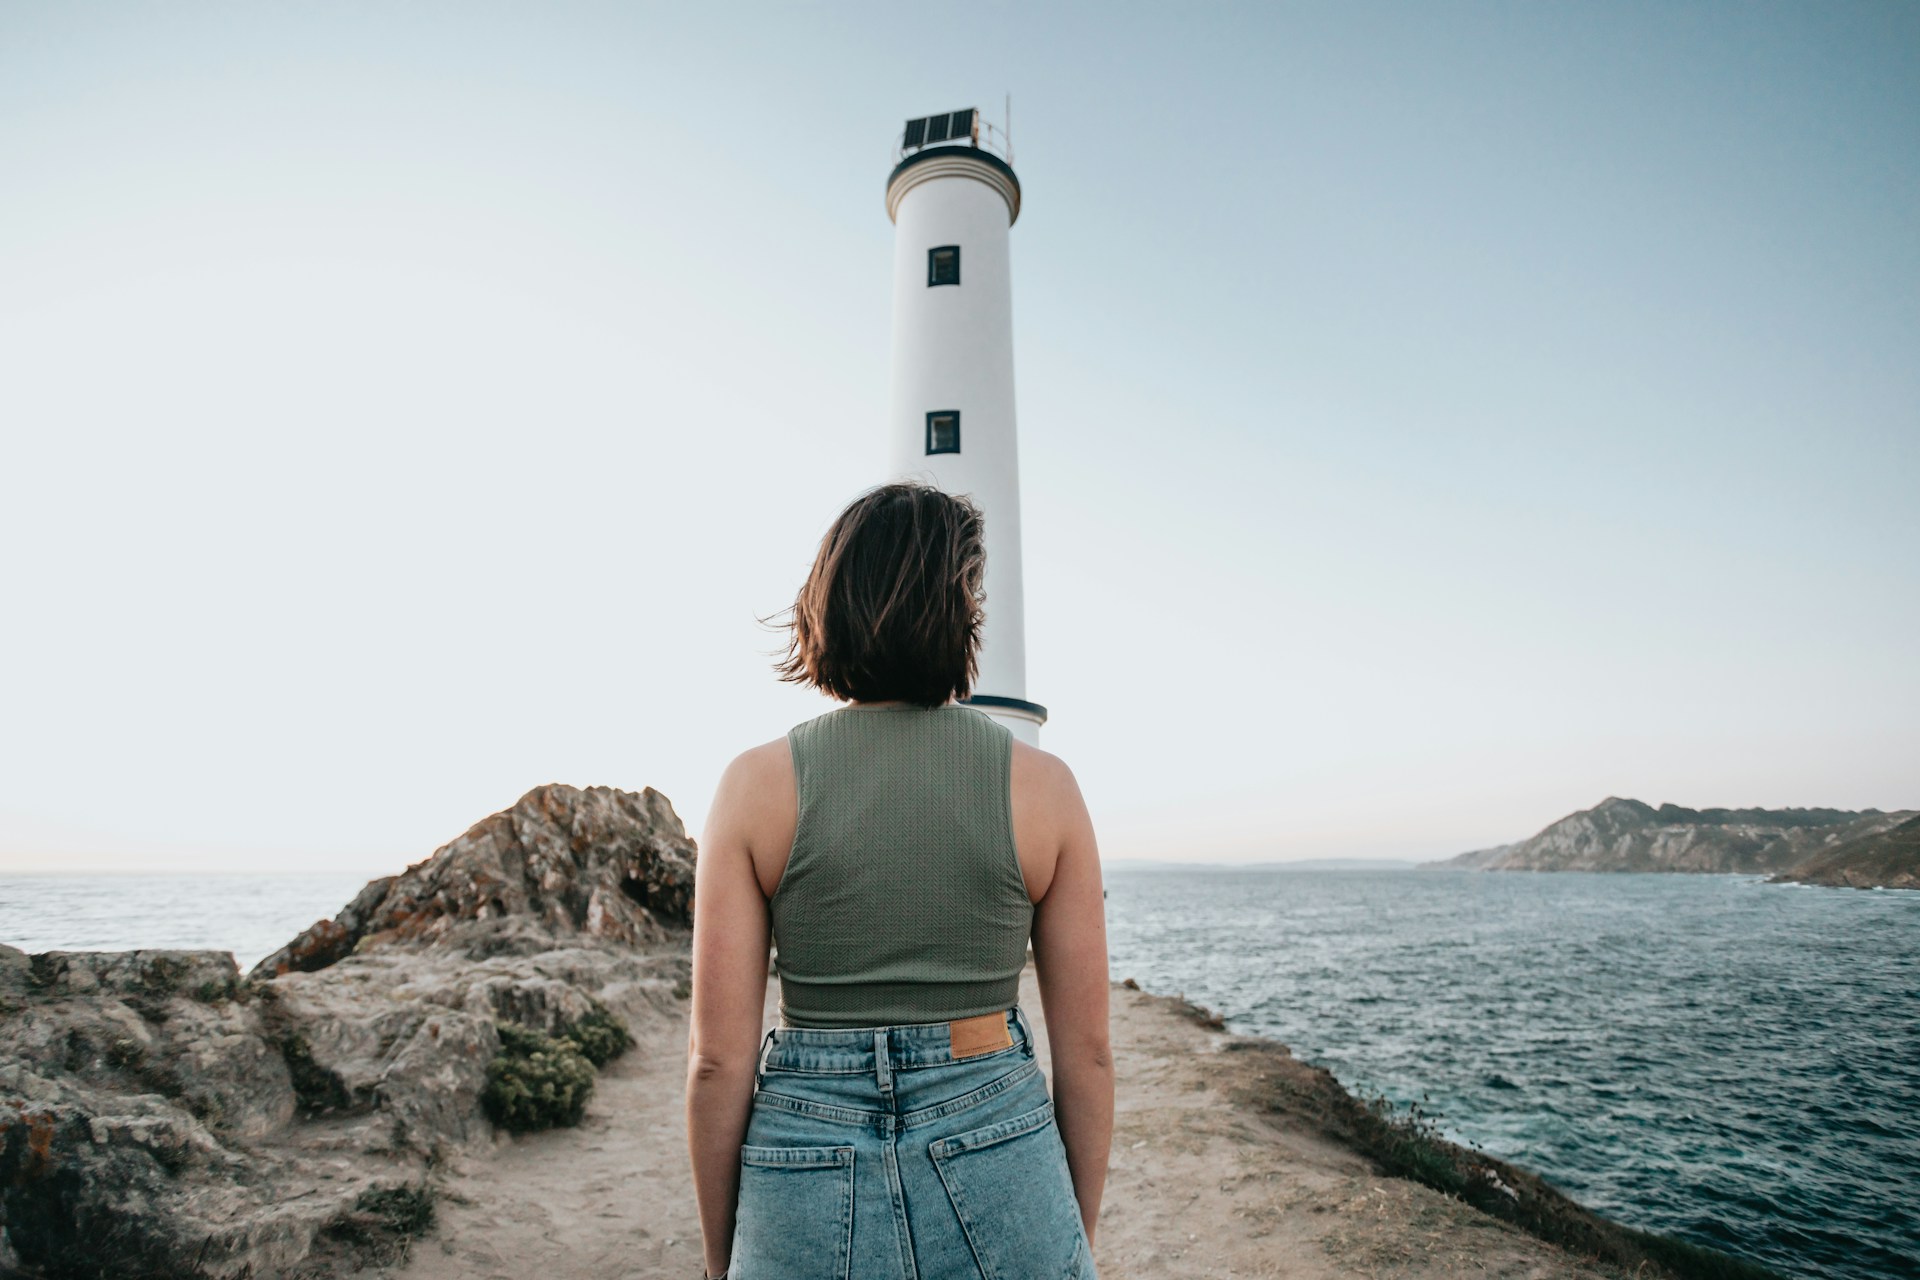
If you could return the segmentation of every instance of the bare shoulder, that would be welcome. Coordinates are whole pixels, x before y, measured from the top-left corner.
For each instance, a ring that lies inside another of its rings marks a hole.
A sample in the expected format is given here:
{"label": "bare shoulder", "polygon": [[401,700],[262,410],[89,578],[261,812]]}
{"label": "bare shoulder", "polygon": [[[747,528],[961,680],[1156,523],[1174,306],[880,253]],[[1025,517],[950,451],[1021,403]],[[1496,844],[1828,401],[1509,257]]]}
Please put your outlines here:
{"label": "bare shoulder", "polygon": [[1090,818],[1075,775],[1065,761],[1051,753],[1015,740],[1011,768],[1011,813],[1015,839],[1031,896],[1037,903],[1048,892],[1062,857],[1078,857],[1082,848],[1092,848],[1089,836]]}
{"label": "bare shoulder", "polygon": [[792,779],[794,773],[791,753],[787,739],[783,736],[750,748],[737,755],[727,768],[727,773],[743,786],[752,789]]}
{"label": "bare shoulder", "polygon": [[759,826],[769,817],[777,818],[791,811],[795,805],[793,764],[786,739],[782,737],[750,748],[738,754],[726,767],[717,787],[713,808],[715,817],[722,816],[749,829]]}
{"label": "bare shoulder", "polygon": [[784,737],[744,750],[729,763],[720,780],[709,814],[703,847],[728,847],[744,852],[764,895],[771,895],[783,872],[796,829],[798,804],[793,764],[787,741]]}
{"label": "bare shoulder", "polygon": [[1077,780],[1069,766],[1059,756],[1016,739],[1013,743],[1012,775],[1015,788],[1045,803],[1061,803],[1077,797],[1079,792]]}

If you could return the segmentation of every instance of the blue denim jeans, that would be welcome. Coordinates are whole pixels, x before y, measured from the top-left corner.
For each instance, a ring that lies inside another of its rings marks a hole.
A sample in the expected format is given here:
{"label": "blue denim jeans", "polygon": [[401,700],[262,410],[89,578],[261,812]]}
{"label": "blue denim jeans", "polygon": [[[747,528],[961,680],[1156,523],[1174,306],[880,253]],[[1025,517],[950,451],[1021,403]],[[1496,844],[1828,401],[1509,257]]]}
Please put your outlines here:
{"label": "blue denim jeans", "polygon": [[727,1280],[1098,1280],[1049,1097],[1024,1014],[1016,1004],[1006,1015],[1011,1046],[954,1059],[946,1023],[906,1024],[850,1030],[776,1027],[766,1035],[741,1162],[738,1207]]}

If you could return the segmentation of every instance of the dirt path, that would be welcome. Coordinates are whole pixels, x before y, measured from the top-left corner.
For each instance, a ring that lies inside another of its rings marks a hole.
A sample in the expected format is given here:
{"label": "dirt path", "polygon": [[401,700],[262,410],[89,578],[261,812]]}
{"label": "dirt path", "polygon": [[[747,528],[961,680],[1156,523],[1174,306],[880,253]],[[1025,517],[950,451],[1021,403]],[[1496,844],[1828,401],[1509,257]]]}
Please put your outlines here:
{"label": "dirt path", "polygon": [[[1297,1120],[1246,1102],[1286,1067],[1281,1060],[1180,1013],[1178,1001],[1115,986],[1111,1011],[1119,1086],[1111,1171],[1097,1235],[1097,1258],[1103,1280],[1191,1277],[1603,1277],[1619,1273],[1581,1265],[1567,1254],[1420,1185],[1374,1175],[1366,1161]],[[701,1275],[700,1238],[687,1170],[683,1111],[686,1028],[683,1014],[669,1023],[635,1029],[641,1043],[603,1073],[585,1122],[577,1129],[500,1140],[493,1152],[465,1156],[452,1167],[435,1232],[420,1243],[399,1275],[411,1280],[684,1280]],[[1029,967],[1021,998],[1035,1025],[1043,1070],[1048,1062],[1039,996]]]}
{"label": "dirt path", "polygon": [[517,1137],[500,1135],[493,1151],[469,1154],[454,1162],[432,1235],[415,1245],[410,1264],[397,1273],[411,1280],[635,1280],[658,1277],[684,1280],[701,1276],[702,1260],[697,1214],[689,1176],[684,1113],[687,1027],[683,1003],[679,1017],[653,1025],[635,1024],[636,1046],[601,1072],[585,1119],[578,1128]]}

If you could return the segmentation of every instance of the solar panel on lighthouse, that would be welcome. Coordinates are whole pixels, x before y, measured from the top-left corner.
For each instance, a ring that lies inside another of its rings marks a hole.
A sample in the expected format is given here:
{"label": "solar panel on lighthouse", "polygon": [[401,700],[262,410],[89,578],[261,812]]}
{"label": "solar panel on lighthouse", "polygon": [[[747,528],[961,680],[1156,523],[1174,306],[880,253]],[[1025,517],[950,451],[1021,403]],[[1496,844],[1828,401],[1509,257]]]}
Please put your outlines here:
{"label": "solar panel on lighthouse", "polygon": [[903,139],[904,148],[910,149],[950,140],[972,139],[977,113],[975,109],[964,109],[953,112],[909,120],[906,124]]}

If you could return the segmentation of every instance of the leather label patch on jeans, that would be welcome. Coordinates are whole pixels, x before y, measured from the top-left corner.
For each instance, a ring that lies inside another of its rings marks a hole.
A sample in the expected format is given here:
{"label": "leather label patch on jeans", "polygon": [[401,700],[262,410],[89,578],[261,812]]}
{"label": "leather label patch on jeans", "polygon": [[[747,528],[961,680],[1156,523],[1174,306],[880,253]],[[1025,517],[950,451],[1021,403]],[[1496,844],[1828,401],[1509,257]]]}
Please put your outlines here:
{"label": "leather label patch on jeans", "polygon": [[951,1021],[949,1027],[952,1058],[956,1060],[1011,1047],[1013,1042],[1005,1010]]}

